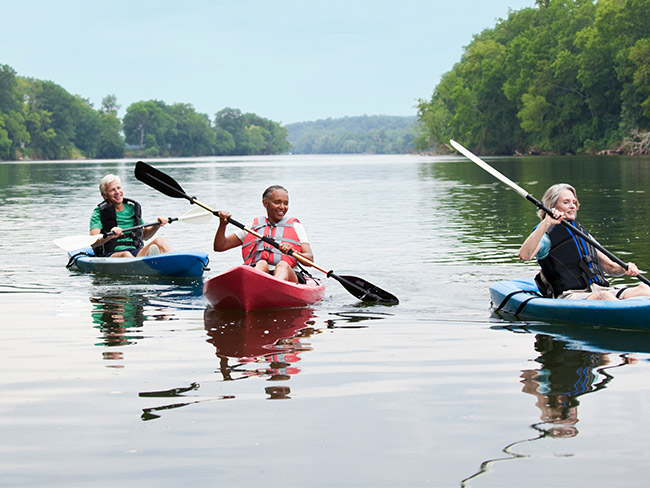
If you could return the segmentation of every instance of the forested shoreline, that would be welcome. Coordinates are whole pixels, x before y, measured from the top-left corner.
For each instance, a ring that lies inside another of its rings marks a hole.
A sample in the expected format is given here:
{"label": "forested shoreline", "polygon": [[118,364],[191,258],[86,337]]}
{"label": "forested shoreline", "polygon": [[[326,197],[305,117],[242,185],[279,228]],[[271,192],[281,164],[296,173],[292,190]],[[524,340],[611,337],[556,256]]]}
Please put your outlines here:
{"label": "forested shoreline", "polygon": [[401,154],[414,152],[415,127],[417,123],[417,116],[411,116],[363,115],[363,116],[321,119],[315,121],[287,124],[288,136],[292,147],[291,151],[295,154]]}
{"label": "forested shoreline", "polygon": [[649,154],[650,135],[650,0],[537,0],[536,7],[510,12],[508,18],[475,36],[456,65],[443,76],[430,99],[418,102],[418,115],[423,127],[416,144],[419,149],[431,148],[442,152],[450,139],[456,139],[480,154],[517,154],[554,153],[558,154],[603,153]]}
{"label": "forested shoreline", "polygon": [[285,125],[229,106],[210,117],[186,103],[167,104],[159,100],[138,101],[127,107],[123,120],[118,117],[119,106],[115,95],[107,95],[98,109],[80,95],[72,95],[54,82],[19,76],[12,67],[0,64],[0,160],[115,159],[127,156],[148,157],[173,157],[282,154],[405,153],[422,150],[431,153],[451,152],[448,139],[455,139],[479,154],[650,154],[650,0],[536,0],[536,6],[510,12],[508,18],[474,36],[458,62],[440,80],[429,99],[420,99],[414,117],[374,116],[346,117]]}
{"label": "forested shoreline", "polygon": [[280,154],[288,151],[290,147],[287,137],[287,130],[278,123],[251,113],[243,113],[238,109],[226,108],[216,113],[212,121],[207,114],[198,113],[191,104],[180,103],[169,105],[162,101],[154,100],[135,102],[127,108],[123,121],[117,116],[119,108],[115,95],[105,96],[99,109],[94,109],[89,101],[69,93],[62,87],[53,82],[18,76],[13,68],[7,65],[0,65],[0,160],[117,159],[127,155],[149,157],[269,154]]}

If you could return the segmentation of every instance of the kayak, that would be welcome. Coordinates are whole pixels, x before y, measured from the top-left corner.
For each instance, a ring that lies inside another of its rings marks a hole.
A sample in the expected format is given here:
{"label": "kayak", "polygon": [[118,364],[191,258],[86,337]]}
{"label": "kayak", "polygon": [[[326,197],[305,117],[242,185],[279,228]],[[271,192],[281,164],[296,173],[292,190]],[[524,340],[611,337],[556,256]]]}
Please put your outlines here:
{"label": "kayak", "polygon": [[528,319],[557,322],[614,327],[632,329],[650,329],[650,298],[643,297],[612,301],[602,300],[567,300],[541,297],[534,279],[521,279],[523,280],[499,281],[490,286],[490,296],[495,312],[502,312],[520,319]]}
{"label": "kayak", "polygon": [[209,260],[207,253],[198,251],[174,252],[176,251],[151,255],[142,257],[122,258],[98,257],[94,255],[91,247],[68,252],[69,262],[67,267],[78,271],[108,275],[174,277],[183,278],[200,278],[207,267]]}
{"label": "kayak", "polygon": [[319,280],[310,278],[306,284],[299,284],[277,279],[271,275],[249,266],[240,265],[207,280],[203,286],[203,293],[211,306],[216,307],[246,311],[265,309],[303,307],[321,301],[324,295],[325,287]]}

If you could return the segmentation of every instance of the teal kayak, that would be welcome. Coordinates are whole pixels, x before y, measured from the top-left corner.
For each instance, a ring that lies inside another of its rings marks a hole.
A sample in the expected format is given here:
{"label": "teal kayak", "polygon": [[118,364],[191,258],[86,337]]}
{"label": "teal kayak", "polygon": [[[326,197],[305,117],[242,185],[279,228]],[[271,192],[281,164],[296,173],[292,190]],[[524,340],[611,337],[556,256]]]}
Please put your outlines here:
{"label": "teal kayak", "polygon": [[489,289],[494,312],[503,313],[521,320],[534,320],[603,326],[632,329],[650,329],[650,298],[634,298],[613,301],[599,300],[567,300],[541,297],[533,279],[521,279],[523,280],[501,281],[492,284]]}
{"label": "teal kayak", "polygon": [[146,276],[192,278],[201,278],[209,262],[208,254],[200,251],[172,252],[162,253],[143,257],[123,258],[98,257],[94,255],[91,247],[68,252],[69,260],[67,267],[73,270],[108,275],[131,276]]}

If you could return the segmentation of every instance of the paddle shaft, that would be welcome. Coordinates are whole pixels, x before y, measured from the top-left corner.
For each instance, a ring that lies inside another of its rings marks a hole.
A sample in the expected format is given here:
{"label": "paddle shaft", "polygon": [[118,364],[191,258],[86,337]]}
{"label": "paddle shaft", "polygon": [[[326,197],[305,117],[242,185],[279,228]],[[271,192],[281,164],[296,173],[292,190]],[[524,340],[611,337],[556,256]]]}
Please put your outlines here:
{"label": "paddle shaft", "polygon": [[[301,254],[292,250],[288,253],[302,263],[313,267],[338,281],[352,294],[362,300],[395,304],[399,303],[397,297],[361,278],[349,276],[342,277],[317,265],[312,261]],[[219,212],[200,202],[195,197],[190,197],[174,179],[158,170],[140,161],[136,164],[135,175],[137,179],[163,193],[174,198],[185,198],[191,203],[199,206],[218,217]],[[279,250],[279,244],[269,236],[264,236],[229,217],[228,222],[251,234]]]}
{"label": "paddle shaft", "polygon": [[[455,141],[451,139],[450,144],[462,154],[479,166],[516,191],[521,196],[537,206],[541,210],[550,216],[554,218],[552,211],[541,202],[521,187],[502,174]],[[559,222],[572,232],[578,235],[613,261],[627,271],[628,265],[601,245],[590,236],[570,224],[564,219]],[[645,284],[650,285],[650,280],[639,274],[635,277]]]}
{"label": "paddle shaft", "polygon": [[[127,228],[122,230],[122,233],[125,234],[133,232],[133,231],[147,227],[159,226],[162,223],[159,221],[147,224],[143,224]],[[110,232],[106,233],[100,234],[105,237],[116,235],[114,232]],[[175,221],[179,220],[179,218],[175,218],[169,217],[168,219],[168,223],[171,223]]]}

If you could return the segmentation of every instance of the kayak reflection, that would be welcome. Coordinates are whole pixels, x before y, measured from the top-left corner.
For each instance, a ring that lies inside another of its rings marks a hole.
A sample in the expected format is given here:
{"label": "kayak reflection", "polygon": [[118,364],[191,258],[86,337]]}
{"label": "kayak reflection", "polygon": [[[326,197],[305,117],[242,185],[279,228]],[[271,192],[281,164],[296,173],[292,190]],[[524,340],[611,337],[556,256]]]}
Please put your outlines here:
{"label": "kayak reflection", "polygon": [[[220,361],[220,371],[225,381],[230,381],[253,377],[262,377],[270,381],[289,381],[291,376],[301,372],[297,365],[301,353],[312,349],[304,340],[316,333],[314,326],[314,311],[305,308],[244,312],[208,307],[204,313],[204,325],[209,337],[207,341],[215,346],[216,354]],[[264,389],[271,399],[281,399],[290,398],[290,388],[285,386],[275,386]],[[234,364],[229,364],[232,359],[237,360]]]}
{"label": "kayak reflection", "polygon": [[563,340],[547,334],[536,334],[534,347],[538,355],[533,361],[540,367],[522,370],[520,375],[523,393],[531,395],[536,399],[535,406],[539,409],[541,422],[536,422],[530,426],[536,433],[535,437],[516,441],[506,446],[503,451],[507,456],[488,460],[482,463],[479,471],[461,482],[461,486],[469,486],[468,482],[489,471],[496,462],[528,457],[528,455],[516,452],[516,447],[545,438],[571,438],[580,434],[578,429],[580,397],[605,388],[615,378],[611,373],[612,369],[636,363],[636,359],[626,354],[619,355],[606,352],[587,349],[568,340]]}

